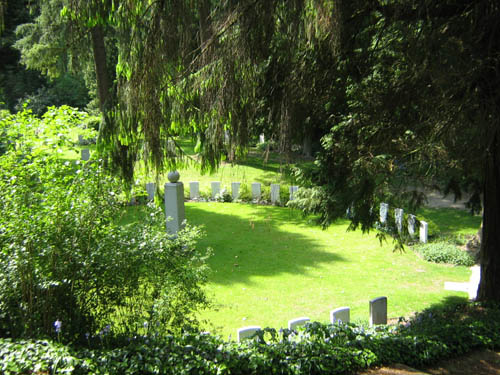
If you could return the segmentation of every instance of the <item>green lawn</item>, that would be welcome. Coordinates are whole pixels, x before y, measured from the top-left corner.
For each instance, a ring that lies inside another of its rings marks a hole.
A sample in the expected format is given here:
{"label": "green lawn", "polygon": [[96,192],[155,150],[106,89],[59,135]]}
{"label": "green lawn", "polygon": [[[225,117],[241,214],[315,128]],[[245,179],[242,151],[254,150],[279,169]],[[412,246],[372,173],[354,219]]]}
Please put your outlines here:
{"label": "green lawn", "polygon": [[[223,335],[235,337],[236,329],[248,325],[268,326],[277,328],[285,327],[289,319],[305,316],[317,321],[328,322],[330,309],[345,306],[351,307],[351,320],[366,323],[368,319],[368,300],[380,296],[388,296],[389,317],[407,316],[413,312],[457,296],[466,299],[466,293],[445,291],[443,287],[445,281],[467,281],[471,272],[467,268],[427,263],[408,250],[404,253],[393,252],[392,242],[381,246],[373,233],[364,236],[359,232],[346,232],[348,222],[341,222],[325,230],[310,223],[298,213],[287,208],[224,203],[186,203],[186,216],[191,224],[204,225],[207,235],[199,245],[215,249],[210,262],[213,271],[207,289],[214,302],[214,309],[201,313],[200,318],[207,321],[206,329]],[[457,230],[474,232],[478,227],[462,227],[457,223]]]}
{"label": "green lawn", "polygon": [[[469,268],[432,264],[424,261],[409,249],[405,253],[393,252],[393,244],[389,242],[381,246],[374,233],[365,236],[360,232],[346,232],[348,222],[340,222],[325,230],[311,223],[298,212],[286,208],[224,203],[186,203],[186,216],[190,223],[204,226],[207,234],[199,246],[214,248],[214,255],[210,261],[212,272],[207,290],[214,303],[214,308],[199,314],[207,329],[222,335],[235,337],[237,328],[249,325],[286,327],[288,319],[305,316],[317,321],[328,322],[330,310],[342,306],[351,307],[351,320],[361,323],[368,322],[368,300],[380,296],[388,296],[389,317],[407,316],[414,312],[455,297],[466,298],[466,293],[444,291],[444,281],[467,281],[470,274]],[[203,176],[193,167],[179,170],[186,187],[189,181],[200,181],[200,189],[206,192],[210,191],[210,181],[220,181],[229,188],[232,181],[247,183],[255,181],[265,184],[282,181],[279,163],[275,158],[264,166],[258,154],[254,153],[238,165],[223,164],[216,174]],[[444,232],[455,234],[476,233],[481,219],[458,210],[439,210],[423,209],[417,213],[431,219]],[[129,209],[124,222],[130,223],[141,218],[140,206]]]}

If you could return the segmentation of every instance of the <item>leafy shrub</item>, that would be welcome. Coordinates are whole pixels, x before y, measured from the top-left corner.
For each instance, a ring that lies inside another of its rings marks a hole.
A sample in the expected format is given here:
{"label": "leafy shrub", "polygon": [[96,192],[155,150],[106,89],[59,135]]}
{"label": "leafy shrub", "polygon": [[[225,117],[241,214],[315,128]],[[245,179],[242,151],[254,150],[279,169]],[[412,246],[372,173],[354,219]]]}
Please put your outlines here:
{"label": "leafy shrub", "polygon": [[16,110],[21,111],[25,104],[32,112],[38,116],[42,115],[52,106],[60,106],[65,105],[75,107],[82,109],[86,106],[89,101],[88,91],[82,78],[66,74],[57,78],[46,86],[43,86],[33,93],[21,98],[16,106]]}
{"label": "leafy shrub", "polygon": [[270,151],[274,151],[277,149],[277,145],[275,141],[266,141],[262,143],[258,143],[256,146],[257,150],[261,151],[262,152],[266,151],[269,145],[269,149]]}
{"label": "leafy shrub", "polygon": [[289,185],[286,185],[280,184],[280,205],[285,206],[286,206],[288,202],[290,199]]}
{"label": "leafy shrub", "polygon": [[82,340],[86,333],[91,335],[108,326],[112,331],[137,332],[139,322],[147,321],[165,329],[175,330],[195,322],[193,312],[196,308],[206,306],[208,302],[200,286],[206,282],[207,269],[205,253],[194,246],[201,230],[188,227],[174,238],[166,234],[163,212],[150,206],[148,219],[129,228],[116,225],[124,204],[118,198],[121,194],[121,183],[107,174],[98,162],[81,163],[59,160],[57,150],[64,146],[64,132],[69,123],[79,123],[79,114],[68,108],[57,109],[40,120],[25,111],[2,121],[0,125],[12,136],[9,150],[0,157],[0,296],[0,335],[14,337],[37,337],[50,335],[73,340]]}
{"label": "leafy shrub", "polygon": [[[417,218],[418,222],[423,221],[427,222],[428,226],[428,237],[431,238],[435,237],[440,233],[439,226],[431,219],[425,217],[421,215],[418,215]],[[416,227],[417,232],[416,232],[418,235],[419,227],[419,223]]]}
{"label": "leafy shrub", "polygon": [[414,367],[431,364],[441,359],[457,356],[476,349],[500,347],[500,309],[496,306],[488,306],[476,304],[463,304],[425,310],[407,322],[403,321],[397,326],[380,326],[368,329],[354,325],[329,325],[317,323],[308,324],[301,333],[301,340],[297,339],[296,332],[285,330],[264,329],[257,334],[254,340],[247,340],[241,344],[226,342],[218,337],[194,331],[161,337],[150,334],[102,345],[97,342],[90,342],[90,348],[74,348],[47,341],[22,341],[0,340],[0,354],[3,358],[2,371],[8,375],[32,371],[72,374],[159,374],[337,374],[354,373],[371,366],[393,363],[401,363]]}
{"label": "leafy shrub", "polygon": [[466,266],[473,266],[475,262],[474,258],[467,252],[459,249],[454,244],[447,242],[433,242],[425,244],[415,245],[414,250],[422,256],[425,260],[436,263],[445,263]]}
{"label": "leafy shrub", "polygon": [[225,188],[224,188],[219,192],[221,193],[216,194],[214,198],[216,202],[225,202],[227,203],[232,202],[232,194]]}
{"label": "leafy shrub", "polygon": [[252,200],[252,194],[251,189],[247,183],[242,183],[240,186],[239,194],[239,198],[238,199],[244,202],[251,202]]}
{"label": "leafy shrub", "polygon": [[101,123],[101,118],[98,116],[89,116],[86,120],[82,122],[82,126],[86,129],[92,129],[96,131],[98,131],[100,127]]}

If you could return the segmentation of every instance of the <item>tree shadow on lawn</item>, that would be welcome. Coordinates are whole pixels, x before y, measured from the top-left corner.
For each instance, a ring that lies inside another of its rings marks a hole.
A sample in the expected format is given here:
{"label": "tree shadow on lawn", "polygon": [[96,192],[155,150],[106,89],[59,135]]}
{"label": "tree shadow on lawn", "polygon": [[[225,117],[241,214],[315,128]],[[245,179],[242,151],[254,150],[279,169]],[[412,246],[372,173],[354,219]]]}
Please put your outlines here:
{"label": "tree shadow on lawn", "polygon": [[[249,285],[253,283],[251,279],[254,276],[272,276],[280,274],[307,274],[309,269],[319,265],[337,262],[346,260],[342,256],[325,251],[318,242],[299,233],[292,232],[282,227],[286,225],[299,226],[307,226],[299,214],[288,209],[265,206],[248,206],[241,215],[229,213],[231,204],[227,204],[221,212],[214,212],[202,204],[186,204],[186,216],[190,224],[203,225],[207,236],[199,241],[199,246],[213,248],[214,254],[209,261],[212,270],[211,281],[218,284],[244,283]],[[249,214],[250,218],[243,216]]]}
{"label": "tree shadow on lawn", "polygon": [[442,309],[451,308],[454,306],[461,304],[468,303],[469,301],[468,297],[462,296],[453,295],[449,295],[444,297],[438,302],[431,304],[430,308],[435,308]]}

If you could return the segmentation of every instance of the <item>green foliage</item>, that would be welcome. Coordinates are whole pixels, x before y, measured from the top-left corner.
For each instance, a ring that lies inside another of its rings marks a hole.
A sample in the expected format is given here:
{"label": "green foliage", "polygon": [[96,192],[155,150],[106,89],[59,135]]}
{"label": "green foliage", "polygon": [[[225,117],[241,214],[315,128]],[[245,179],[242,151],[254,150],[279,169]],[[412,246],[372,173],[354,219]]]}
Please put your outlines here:
{"label": "green foliage", "polygon": [[[67,107],[53,108],[40,119],[25,111],[3,119],[0,125],[7,138],[8,151],[0,157],[0,207],[2,214],[0,224],[0,335],[15,337],[32,337],[49,336],[72,340],[82,340],[85,333],[92,335],[103,329],[119,332],[136,332],[145,320],[162,328],[175,330],[195,322],[193,311],[209,302],[200,286],[206,282],[206,254],[194,246],[201,233],[199,229],[188,227],[174,238],[166,234],[163,212],[151,206],[146,219],[132,229],[116,224],[123,205],[120,200],[121,186],[116,179],[107,175],[99,162],[71,162],[60,159],[61,149],[71,144],[67,135],[75,124],[79,124],[84,115]],[[56,321],[61,322],[62,326],[53,326]]]}
{"label": "green foliage", "polygon": [[99,345],[93,345],[89,348],[73,348],[46,341],[24,341],[0,340],[3,373],[10,375],[34,370],[70,374],[122,373],[127,374],[268,374],[276,373],[289,375],[310,374],[337,374],[354,373],[368,367],[393,363],[401,363],[415,367],[432,364],[441,359],[462,355],[470,351],[483,348],[496,349],[500,348],[500,311],[498,306],[479,306],[464,304],[432,308],[418,314],[411,320],[402,322],[397,326],[383,326],[367,329],[352,324],[328,325],[317,323],[308,324],[301,332],[301,339],[296,339],[297,332],[286,330],[263,329],[252,339],[240,344],[226,342],[209,334],[192,332],[159,338],[150,335],[139,337],[101,349]]}
{"label": "green foliage", "polygon": [[99,116],[89,116],[82,124],[84,128],[89,129],[93,129],[97,131],[98,131],[101,125],[101,117]]}
{"label": "green foliage", "polygon": [[239,198],[238,199],[244,202],[251,202],[252,200],[252,193],[250,185],[247,183],[242,183],[240,186],[239,194]]}
{"label": "green foliage", "polygon": [[34,93],[28,94],[20,98],[16,106],[15,110],[22,110],[25,102],[27,103],[27,107],[35,114],[39,116],[45,113],[49,107],[66,105],[81,109],[85,108],[89,101],[88,91],[85,86],[84,82],[80,79],[68,74],[62,76],[54,79],[48,84],[40,88]]}
{"label": "green foliage", "polygon": [[224,186],[218,194],[215,195],[214,200],[218,202],[226,202],[226,203],[234,201],[233,200],[232,195],[230,191],[228,191]]}
{"label": "green foliage", "polygon": [[422,256],[425,260],[436,263],[445,263],[464,266],[473,266],[475,263],[475,259],[467,252],[459,249],[455,244],[448,242],[433,242],[425,244],[420,244],[413,247],[414,250]]}
{"label": "green foliage", "polygon": [[438,234],[442,232],[439,227],[437,223],[435,223],[435,221],[428,217],[427,216],[417,215],[417,221],[416,227],[418,230],[419,226],[418,222],[423,221],[425,221],[428,225],[428,237],[430,238],[434,238],[439,235]]}

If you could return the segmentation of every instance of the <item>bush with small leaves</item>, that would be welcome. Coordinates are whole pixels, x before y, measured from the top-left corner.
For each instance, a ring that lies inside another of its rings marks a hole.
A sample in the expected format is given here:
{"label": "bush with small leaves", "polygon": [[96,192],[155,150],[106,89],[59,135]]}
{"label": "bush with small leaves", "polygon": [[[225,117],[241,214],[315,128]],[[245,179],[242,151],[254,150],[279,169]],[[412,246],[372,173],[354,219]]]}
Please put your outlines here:
{"label": "bush with small leaves", "polygon": [[448,242],[432,242],[425,244],[421,244],[414,246],[414,250],[426,260],[430,262],[439,263],[444,263],[465,266],[469,267],[475,265],[475,260],[473,256],[467,252],[458,248],[455,244]]}
{"label": "bush with small leaves", "polygon": [[137,322],[150,321],[166,330],[178,330],[195,322],[194,309],[206,306],[208,302],[201,286],[206,282],[208,253],[195,246],[202,231],[188,226],[174,238],[166,233],[163,212],[153,206],[148,207],[148,219],[131,227],[120,226],[117,222],[124,208],[120,182],[107,174],[99,161],[83,162],[60,160],[58,150],[65,146],[67,126],[79,123],[81,115],[68,107],[54,110],[40,120],[25,111],[0,121],[0,126],[10,137],[9,149],[0,158],[0,324],[0,335],[4,337],[55,337],[59,339],[83,341],[86,333],[93,334],[108,326],[116,332],[137,332]]}
{"label": "bush with small leaves", "polygon": [[6,374],[28,373],[34,370],[45,373],[84,374],[284,374],[292,375],[311,374],[337,374],[356,373],[371,366],[378,366],[393,363],[401,363],[414,367],[432,364],[438,360],[461,355],[473,350],[487,348],[500,349],[500,307],[477,304],[461,304],[433,308],[423,311],[407,322],[403,318],[398,325],[366,328],[350,324],[323,324],[315,322],[308,324],[298,332],[285,329],[280,331],[268,328],[259,331],[254,338],[239,343],[223,341],[220,337],[194,331],[186,331],[172,335],[157,336],[154,332],[132,338],[112,337],[105,341],[90,339],[87,347],[71,347],[48,341],[17,341],[0,339],[0,354],[3,358],[1,371]]}

